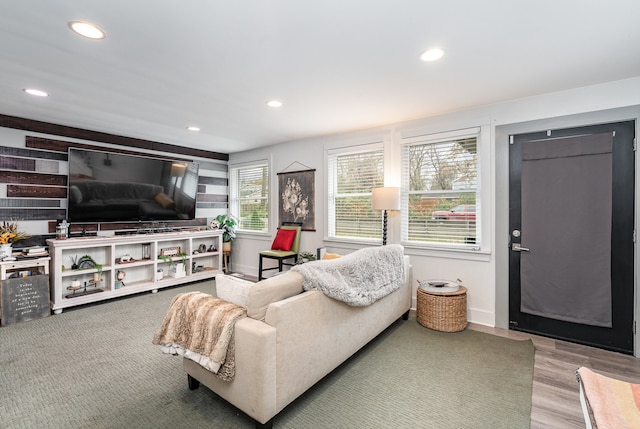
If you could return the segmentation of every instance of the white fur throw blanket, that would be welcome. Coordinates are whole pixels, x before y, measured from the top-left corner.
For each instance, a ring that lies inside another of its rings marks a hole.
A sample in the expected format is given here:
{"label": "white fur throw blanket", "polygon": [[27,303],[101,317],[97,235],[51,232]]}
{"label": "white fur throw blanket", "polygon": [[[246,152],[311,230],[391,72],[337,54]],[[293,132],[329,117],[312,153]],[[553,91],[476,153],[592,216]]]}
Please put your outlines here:
{"label": "white fur throw blanket", "polygon": [[405,266],[402,245],[389,245],[387,246],[364,248],[337,259],[314,261],[295,266],[291,269],[301,273],[303,277],[303,290],[318,290],[330,297],[353,306],[366,306],[400,288],[405,278]]}
{"label": "white fur throw blanket", "polygon": [[162,345],[162,351],[169,354],[181,355],[194,361],[216,374],[224,380],[229,381],[233,379],[235,373],[234,342],[233,335],[235,322],[246,316],[246,309],[208,294],[197,292],[177,294],[173,299],[162,323],[153,338],[153,344]]}

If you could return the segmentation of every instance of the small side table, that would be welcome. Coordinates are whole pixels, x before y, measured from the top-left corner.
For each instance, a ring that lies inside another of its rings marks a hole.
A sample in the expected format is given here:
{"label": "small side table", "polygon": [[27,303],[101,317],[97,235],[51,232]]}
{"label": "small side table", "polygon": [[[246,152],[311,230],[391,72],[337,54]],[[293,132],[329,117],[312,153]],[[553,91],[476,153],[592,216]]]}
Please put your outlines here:
{"label": "small side table", "polygon": [[467,325],[467,289],[461,285],[458,290],[454,292],[439,292],[427,291],[419,287],[417,291],[416,319],[421,325],[434,330],[446,332],[455,332],[464,330]]}
{"label": "small side table", "polygon": [[230,270],[230,261],[232,250],[223,250],[223,271],[226,275]]}

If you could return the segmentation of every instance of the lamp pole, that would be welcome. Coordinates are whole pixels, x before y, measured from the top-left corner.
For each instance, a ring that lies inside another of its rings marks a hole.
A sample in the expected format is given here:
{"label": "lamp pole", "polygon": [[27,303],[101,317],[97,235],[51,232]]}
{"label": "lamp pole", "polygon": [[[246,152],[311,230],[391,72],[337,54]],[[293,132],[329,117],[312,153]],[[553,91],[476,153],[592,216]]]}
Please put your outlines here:
{"label": "lamp pole", "polygon": [[387,244],[387,232],[388,214],[386,209],[384,210],[383,211],[383,229],[382,244],[383,246]]}

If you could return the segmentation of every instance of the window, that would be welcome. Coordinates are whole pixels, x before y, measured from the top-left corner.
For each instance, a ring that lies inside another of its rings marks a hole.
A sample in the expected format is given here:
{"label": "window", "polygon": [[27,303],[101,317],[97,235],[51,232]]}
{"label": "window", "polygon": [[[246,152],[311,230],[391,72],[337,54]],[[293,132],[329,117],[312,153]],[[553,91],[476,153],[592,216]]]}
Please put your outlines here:
{"label": "window", "polygon": [[238,220],[238,230],[243,231],[268,232],[269,218],[268,204],[269,200],[269,171],[267,162],[265,162],[244,166],[231,168],[230,173],[230,211]]}
{"label": "window", "polygon": [[479,201],[478,185],[478,140],[479,130],[466,130],[446,135],[426,136],[418,138],[407,139],[402,149],[403,184],[402,234],[404,242],[441,246],[479,249],[476,209]]}
{"label": "window", "polygon": [[382,143],[358,148],[352,148],[332,151],[328,152],[328,234],[330,238],[351,239],[379,239],[382,235],[382,229],[381,212],[372,209],[372,188],[384,186],[383,155]]}
{"label": "window", "polygon": [[197,191],[198,181],[198,166],[194,163],[189,163],[187,170],[183,178],[180,178],[181,182],[180,187],[186,195],[196,195]]}

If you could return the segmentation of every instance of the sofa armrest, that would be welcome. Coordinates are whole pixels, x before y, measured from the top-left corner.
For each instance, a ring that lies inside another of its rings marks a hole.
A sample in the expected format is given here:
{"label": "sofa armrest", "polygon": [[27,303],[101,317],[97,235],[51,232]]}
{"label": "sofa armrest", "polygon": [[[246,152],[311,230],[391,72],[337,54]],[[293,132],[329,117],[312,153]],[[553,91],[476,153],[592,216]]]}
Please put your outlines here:
{"label": "sofa armrest", "polygon": [[236,371],[234,380],[230,382],[224,381],[198,364],[188,359],[183,358],[183,367],[187,373],[217,394],[259,422],[265,423],[276,414],[276,335],[275,328],[264,323],[247,317],[238,321],[235,325],[235,355]]}

